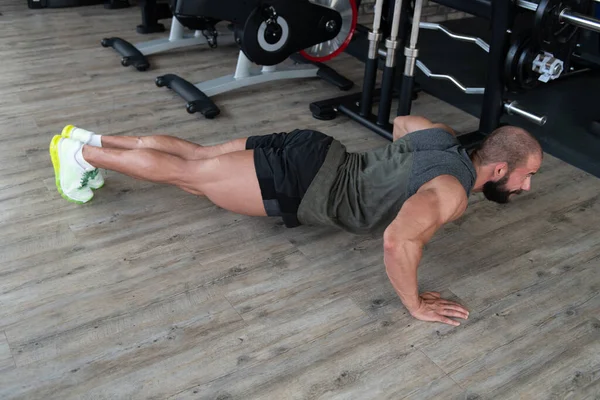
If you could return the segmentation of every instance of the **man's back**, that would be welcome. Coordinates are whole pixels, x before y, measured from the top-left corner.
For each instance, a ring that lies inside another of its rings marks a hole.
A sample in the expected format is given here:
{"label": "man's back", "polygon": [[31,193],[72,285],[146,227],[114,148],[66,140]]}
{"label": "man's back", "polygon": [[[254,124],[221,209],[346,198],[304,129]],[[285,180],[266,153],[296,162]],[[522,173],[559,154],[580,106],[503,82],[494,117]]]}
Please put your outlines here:
{"label": "man's back", "polygon": [[439,127],[410,133],[386,146],[361,153],[347,153],[342,145],[336,146],[332,145],[332,154],[314,179],[299,208],[298,217],[303,224],[323,224],[337,226],[345,230],[358,234],[382,232],[397,215],[404,202],[414,194],[423,184],[440,175],[452,175],[458,179],[468,194],[475,181],[475,170],[465,150],[461,147],[454,136]]}

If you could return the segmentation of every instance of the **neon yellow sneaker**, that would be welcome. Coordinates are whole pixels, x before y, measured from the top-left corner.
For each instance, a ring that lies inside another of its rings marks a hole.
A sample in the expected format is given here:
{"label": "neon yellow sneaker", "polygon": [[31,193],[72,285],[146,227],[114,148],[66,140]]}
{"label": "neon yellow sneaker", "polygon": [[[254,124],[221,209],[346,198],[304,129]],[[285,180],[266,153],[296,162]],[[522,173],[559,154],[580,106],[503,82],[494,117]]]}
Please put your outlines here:
{"label": "neon yellow sneaker", "polygon": [[[85,144],[89,143],[94,133],[71,125],[66,125],[62,131],[61,136],[65,138],[70,138],[76,140]],[[90,179],[88,186],[92,189],[96,190],[102,188],[105,182],[101,172],[98,170],[96,176]]]}
{"label": "neon yellow sneaker", "polygon": [[51,141],[49,150],[55,173],[55,180],[57,188],[62,197],[71,202],[81,204],[90,201],[93,197],[93,192],[87,185],[94,171],[85,171],[75,159],[75,155],[82,146],[80,142],[76,141],[56,135]]}

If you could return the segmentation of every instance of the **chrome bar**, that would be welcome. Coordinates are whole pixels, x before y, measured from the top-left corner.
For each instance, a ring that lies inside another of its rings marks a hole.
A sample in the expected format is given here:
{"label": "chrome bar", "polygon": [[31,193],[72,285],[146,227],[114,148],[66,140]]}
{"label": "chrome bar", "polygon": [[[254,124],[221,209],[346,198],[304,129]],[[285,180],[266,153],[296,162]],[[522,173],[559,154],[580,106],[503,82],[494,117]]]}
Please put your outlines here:
{"label": "chrome bar", "polygon": [[545,125],[547,121],[547,116],[539,116],[527,111],[520,107],[516,101],[509,102],[504,102],[504,108],[507,114],[520,116],[531,122],[541,126]]}
{"label": "chrome bar", "polygon": [[449,30],[445,27],[437,23],[421,22],[419,25],[421,29],[436,30],[441,31],[450,37],[457,40],[462,41],[475,43],[477,45],[485,51],[489,53],[490,46],[484,41],[480,38],[472,36],[464,35],[460,35],[453,32]]}
{"label": "chrome bar", "polygon": [[560,12],[559,16],[559,20],[579,27],[597,32],[600,32],[600,20],[578,13],[572,11],[566,8]]}
{"label": "chrome bar", "polygon": [[[600,20],[590,17],[590,16],[574,12],[567,8],[564,8],[559,15],[559,22],[563,22],[596,32],[600,32]],[[522,8],[533,11],[537,11],[538,5],[537,3],[532,2],[525,0],[517,0],[517,5]]]}
{"label": "chrome bar", "polygon": [[447,80],[451,82],[455,85],[466,94],[483,94],[486,88],[474,87],[466,87],[453,77],[449,75],[439,74],[435,74],[430,71],[422,62],[417,60],[416,64],[419,69],[428,77],[434,79]]}
{"label": "chrome bar", "polygon": [[386,46],[387,50],[386,55],[386,67],[391,68],[396,66],[396,49],[398,46],[398,34],[401,16],[401,12],[403,4],[403,0],[395,0],[394,12],[392,24],[392,28],[390,36],[386,41]]}
{"label": "chrome bar", "polygon": [[415,0],[414,12],[412,21],[411,34],[409,44],[409,46],[405,47],[404,53],[406,57],[405,67],[404,71],[404,75],[410,77],[414,75],[415,62],[416,62],[418,54],[418,50],[416,47],[418,41],[418,37],[420,28],[421,12],[422,12],[423,0]]}
{"label": "chrome bar", "polygon": [[536,11],[538,6],[538,4],[536,3],[524,0],[517,0],[517,5],[522,8],[527,9],[531,11]]}

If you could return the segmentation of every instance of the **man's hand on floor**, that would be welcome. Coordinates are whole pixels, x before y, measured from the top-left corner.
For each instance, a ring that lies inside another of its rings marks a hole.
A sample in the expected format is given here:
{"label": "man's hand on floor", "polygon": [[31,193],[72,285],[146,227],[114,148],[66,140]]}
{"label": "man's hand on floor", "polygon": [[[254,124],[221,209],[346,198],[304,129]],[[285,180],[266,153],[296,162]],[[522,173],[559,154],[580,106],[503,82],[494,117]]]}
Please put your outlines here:
{"label": "man's hand on floor", "polygon": [[468,310],[459,304],[455,302],[442,299],[440,293],[434,292],[425,292],[419,296],[421,301],[419,306],[416,310],[411,310],[411,315],[419,320],[433,322],[440,322],[459,327],[460,323],[449,318],[452,317],[467,319],[469,315]]}

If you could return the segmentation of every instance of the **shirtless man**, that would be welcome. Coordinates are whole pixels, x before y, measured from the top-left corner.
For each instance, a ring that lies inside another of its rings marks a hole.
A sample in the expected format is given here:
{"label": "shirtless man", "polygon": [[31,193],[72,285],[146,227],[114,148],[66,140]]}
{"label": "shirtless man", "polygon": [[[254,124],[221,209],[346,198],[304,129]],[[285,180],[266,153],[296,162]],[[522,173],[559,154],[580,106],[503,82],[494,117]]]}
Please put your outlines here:
{"label": "shirtless man", "polygon": [[394,119],[393,143],[369,151],[358,153],[347,152],[342,143],[320,132],[304,130],[238,139],[218,145],[205,147],[170,136],[125,137],[103,136],[72,126],[66,126],[61,135],[53,138],[50,149],[58,191],[68,200],[84,204],[93,198],[92,189],[99,189],[104,183],[99,169],[112,170],[139,179],[176,186],[192,194],[206,197],[218,206],[236,213],[252,216],[276,216],[282,218],[286,226],[321,225],[342,229],[355,234],[381,233],[383,237],[384,261],[388,277],[407,310],[417,319],[459,325],[453,318],[468,319],[469,311],[457,303],[443,299],[435,292],[418,293],[417,272],[423,247],[441,226],[460,217],[466,211],[469,193],[482,192],[488,200],[506,204],[512,196],[531,188],[531,178],[540,168],[543,152],[537,140],[525,130],[512,126],[501,127],[487,137],[485,141],[469,155],[460,145],[450,127],[414,115]]}

